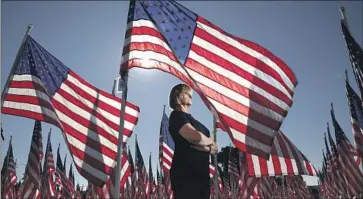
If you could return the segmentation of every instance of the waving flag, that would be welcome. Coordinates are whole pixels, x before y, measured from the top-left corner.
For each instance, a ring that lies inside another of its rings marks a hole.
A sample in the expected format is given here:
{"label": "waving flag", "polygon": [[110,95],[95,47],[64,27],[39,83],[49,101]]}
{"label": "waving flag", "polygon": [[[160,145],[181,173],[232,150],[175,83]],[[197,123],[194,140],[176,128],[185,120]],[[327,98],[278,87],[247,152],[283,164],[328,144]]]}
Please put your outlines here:
{"label": "waving flag", "polygon": [[274,141],[273,148],[269,160],[266,160],[260,157],[250,154],[246,155],[249,172],[249,175],[258,177],[261,176],[289,175],[307,175],[316,176],[317,172],[311,163],[301,151],[280,131],[279,131]]}
{"label": "waving flag", "polygon": [[[5,99],[2,109],[2,113],[31,118],[53,124],[61,129],[73,159],[75,165],[80,174],[96,186],[102,186],[107,180],[112,169],[116,165],[117,147],[118,141],[121,103],[120,99],[96,88],[84,80],[48,52],[31,37],[28,36],[20,54],[20,60],[10,75],[9,80],[9,85],[4,88]],[[124,130],[123,134],[124,142],[130,136],[138,120],[139,108],[132,104],[127,102],[126,106]]]}
{"label": "waving flag", "polygon": [[[346,79],[346,87],[348,103],[350,111],[351,121],[354,139],[356,150],[359,155],[359,156],[363,158],[363,110],[362,103],[360,98],[351,87],[349,83],[347,77]],[[356,156],[357,158],[355,159],[359,160],[358,156]]]}
{"label": "waving flag", "polygon": [[266,49],[253,42],[233,36],[205,19],[172,0],[158,1],[144,0],[131,0],[121,67],[121,75],[128,69],[135,67],[150,69],[158,69],[171,74],[185,82],[197,92],[205,103],[226,129],[235,146],[241,151],[268,158],[276,134],[293,103],[293,96],[297,81],[295,76],[291,69],[281,60]]}

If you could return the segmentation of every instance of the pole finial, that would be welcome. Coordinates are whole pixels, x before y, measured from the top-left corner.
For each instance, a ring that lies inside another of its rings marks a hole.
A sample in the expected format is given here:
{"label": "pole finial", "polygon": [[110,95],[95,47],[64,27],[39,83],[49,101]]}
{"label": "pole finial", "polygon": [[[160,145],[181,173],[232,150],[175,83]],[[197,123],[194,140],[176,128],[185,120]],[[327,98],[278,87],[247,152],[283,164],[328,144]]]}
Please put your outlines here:
{"label": "pole finial", "polygon": [[341,6],[339,9],[341,13],[342,20],[345,20],[346,19],[345,10],[344,6]]}

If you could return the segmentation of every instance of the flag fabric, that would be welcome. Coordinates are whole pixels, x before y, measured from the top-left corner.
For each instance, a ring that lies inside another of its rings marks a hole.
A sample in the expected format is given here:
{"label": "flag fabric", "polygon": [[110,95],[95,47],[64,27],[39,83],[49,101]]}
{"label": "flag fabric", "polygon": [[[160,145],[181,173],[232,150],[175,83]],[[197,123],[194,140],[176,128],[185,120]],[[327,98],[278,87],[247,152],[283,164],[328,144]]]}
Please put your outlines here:
{"label": "flag fabric", "polygon": [[333,124],[335,130],[336,144],[339,155],[340,161],[342,165],[342,169],[345,175],[347,183],[347,187],[349,191],[350,196],[356,196],[361,193],[363,193],[363,174],[360,170],[353,157],[350,151],[350,146],[348,145],[351,145],[344,132],[337,121],[335,116],[333,107],[332,106],[330,113],[331,111],[331,115]]}
{"label": "flag fabric", "polygon": [[262,46],[247,40],[233,36],[195,13],[172,0],[156,1],[131,0],[120,74],[122,74],[129,69],[135,67],[150,69],[158,69],[176,76],[194,89],[200,96],[206,105],[224,126],[235,146],[241,151],[246,151],[252,154],[268,158],[270,153],[274,138],[293,102],[293,96],[297,81],[294,73],[284,62]]}
{"label": "flag fabric", "polygon": [[36,198],[40,197],[41,181],[41,172],[42,174],[41,163],[42,159],[40,158],[43,156],[42,147],[42,137],[41,130],[42,132],[41,122],[38,120],[36,120],[34,126],[32,138],[30,148],[27,165],[26,164],[25,175],[23,197],[24,198]]}
{"label": "flag fabric", "polygon": [[56,171],[56,175],[58,179],[61,183],[61,191],[60,195],[62,195],[62,197],[68,198],[73,197],[75,193],[74,189],[71,185],[71,183],[67,176],[66,175],[65,164],[62,163],[61,157],[59,152],[59,148],[58,146],[57,154]]}
{"label": "flag fabric", "polygon": [[68,177],[70,181],[71,183],[72,181],[72,187],[74,187],[75,183],[74,175],[73,170],[72,164],[70,164],[70,168],[69,172]]}
{"label": "flag fabric", "polygon": [[159,156],[161,168],[165,171],[163,172],[169,172],[171,165],[175,147],[175,144],[169,132],[169,119],[165,112],[165,106],[164,109],[160,127],[159,149]]}
{"label": "flag fabric", "polygon": [[347,187],[348,189],[347,184],[345,176],[345,170],[343,169],[341,161],[339,155],[340,157],[339,152],[335,143],[331,135],[330,130],[329,123],[327,123],[327,132],[332,154],[331,155],[331,159],[329,163],[328,161],[328,170],[329,168],[329,164],[331,164],[331,171],[329,170],[327,171],[332,173],[333,177],[330,179],[334,180],[331,184],[332,186],[334,182],[336,186],[333,188],[337,188],[337,190],[332,189],[330,193],[334,195],[335,196],[343,195],[347,195],[348,194]]}
{"label": "flag fabric", "polygon": [[[30,36],[28,36],[20,54],[20,60],[9,77],[10,82],[8,87],[4,88],[5,98],[2,113],[25,117],[43,121],[55,125],[61,129],[75,165],[79,173],[88,180],[98,186],[102,186],[107,181],[111,169],[115,166],[119,133],[119,126],[121,103],[120,99],[97,88],[87,82],[67,67],[61,62],[48,52]],[[139,108],[131,103],[127,102],[125,112],[125,120],[123,141],[125,142],[132,132],[138,120]]]}
{"label": "flag fabric", "polygon": [[260,177],[261,176],[291,175],[306,175],[315,176],[317,173],[315,169],[312,164],[300,150],[284,135],[282,131],[279,131],[275,139],[269,160],[257,156],[252,154],[247,153],[246,155],[249,173],[250,176]]}
{"label": "flag fabric", "polygon": [[120,195],[124,193],[125,193],[124,188],[125,185],[127,180],[131,173],[131,167],[128,160],[128,156],[127,152],[126,145],[123,145],[121,161],[120,182],[115,184],[116,166],[113,170],[108,181],[107,181],[103,187],[97,187],[97,192],[98,196],[102,199],[113,198],[119,198],[114,195],[115,190],[114,192],[116,186],[120,186]]}
{"label": "flag fabric", "polygon": [[351,87],[348,81],[348,79],[346,79],[346,93],[348,101],[348,103],[350,111],[351,120],[353,135],[356,149],[359,156],[363,158],[363,112],[362,103],[360,98]]}
{"label": "flag fabric", "polygon": [[146,196],[146,190],[148,182],[148,177],[146,168],[144,162],[139,146],[137,139],[136,137],[135,139],[135,146],[136,144],[135,151],[135,170],[137,174],[137,183],[138,189],[137,196],[139,196],[143,198]]}
{"label": "flag fabric", "polygon": [[10,141],[9,146],[7,154],[5,158],[6,158],[4,162],[5,163],[6,163],[4,168],[3,166],[4,172],[4,174],[2,171],[2,179],[3,177],[2,184],[2,198],[14,198],[16,197],[16,193],[15,192],[14,187],[17,181],[16,170],[16,164],[14,160],[12,143],[11,142],[11,138]]}
{"label": "flag fabric", "polygon": [[53,175],[54,175],[56,170],[55,167],[53,155],[52,147],[50,139],[51,135],[51,131],[50,133],[49,131],[47,144],[46,149],[46,151],[43,169],[43,183],[44,181],[42,188],[43,192],[43,198],[54,198],[56,195],[56,190]]}
{"label": "flag fabric", "polygon": [[363,97],[363,50],[361,46],[356,42],[354,38],[351,34],[344,21],[345,20],[341,20],[341,26],[343,35],[348,52],[349,57],[353,71],[359,90],[360,90],[361,98]]}

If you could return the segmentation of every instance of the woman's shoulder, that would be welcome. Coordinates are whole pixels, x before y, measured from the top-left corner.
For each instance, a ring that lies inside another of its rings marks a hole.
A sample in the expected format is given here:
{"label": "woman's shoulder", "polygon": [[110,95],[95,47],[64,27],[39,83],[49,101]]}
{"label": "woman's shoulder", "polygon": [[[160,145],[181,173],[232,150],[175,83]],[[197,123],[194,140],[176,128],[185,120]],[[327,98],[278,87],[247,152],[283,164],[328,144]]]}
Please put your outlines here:
{"label": "woman's shoulder", "polygon": [[174,109],[171,113],[169,118],[172,119],[170,118],[185,117],[190,117],[191,115],[182,111],[175,110]]}

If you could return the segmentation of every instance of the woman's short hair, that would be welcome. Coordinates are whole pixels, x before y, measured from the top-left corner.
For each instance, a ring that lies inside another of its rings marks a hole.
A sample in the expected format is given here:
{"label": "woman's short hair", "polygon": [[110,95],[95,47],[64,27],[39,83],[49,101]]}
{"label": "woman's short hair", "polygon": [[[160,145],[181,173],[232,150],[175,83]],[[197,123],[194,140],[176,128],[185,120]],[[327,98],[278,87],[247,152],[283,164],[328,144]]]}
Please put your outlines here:
{"label": "woman's short hair", "polygon": [[191,89],[188,85],[184,84],[179,84],[175,86],[174,86],[171,91],[169,97],[169,104],[170,108],[175,109],[179,103],[178,102],[179,97],[182,92],[189,92]]}

